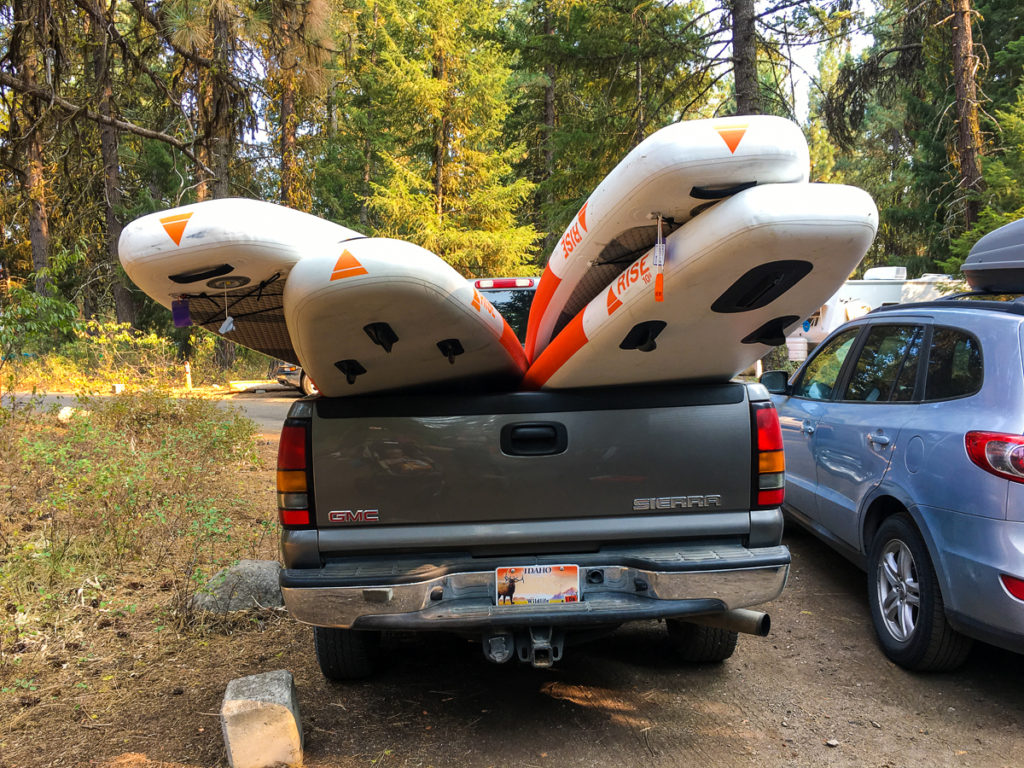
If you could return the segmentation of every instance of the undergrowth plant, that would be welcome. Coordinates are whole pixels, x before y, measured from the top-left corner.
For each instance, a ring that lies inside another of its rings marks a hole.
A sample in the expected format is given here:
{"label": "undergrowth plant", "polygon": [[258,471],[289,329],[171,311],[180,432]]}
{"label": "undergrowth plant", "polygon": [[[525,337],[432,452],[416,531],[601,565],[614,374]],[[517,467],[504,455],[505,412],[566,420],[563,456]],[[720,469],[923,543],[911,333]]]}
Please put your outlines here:
{"label": "undergrowth plant", "polygon": [[212,573],[240,557],[252,556],[273,526],[253,510],[264,489],[253,488],[251,494],[239,493],[239,473],[252,471],[258,467],[253,423],[237,412],[227,411],[210,401],[149,392],[90,402],[63,423],[52,414],[28,408],[0,409],[0,587],[7,610],[0,618],[0,648],[70,620],[83,605],[108,602],[120,583],[140,581],[160,585],[167,616],[181,628],[191,622],[190,599]]}

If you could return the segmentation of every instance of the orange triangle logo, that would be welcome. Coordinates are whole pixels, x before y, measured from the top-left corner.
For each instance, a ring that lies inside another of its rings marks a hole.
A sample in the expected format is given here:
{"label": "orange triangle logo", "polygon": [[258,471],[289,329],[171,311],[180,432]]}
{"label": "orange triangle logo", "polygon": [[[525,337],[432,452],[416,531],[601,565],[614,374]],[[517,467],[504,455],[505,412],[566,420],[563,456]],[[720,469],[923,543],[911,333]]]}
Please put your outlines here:
{"label": "orange triangle logo", "polygon": [[585,233],[587,231],[586,220],[586,210],[589,202],[585,203],[578,215],[578,220],[582,227]]}
{"label": "orange triangle logo", "polygon": [[159,219],[165,231],[175,244],[179,246],[184,232],[185,228],[193,213],[189,213],[179,214]]}
{"label": "orange triangle logo", "polygon": [[367,270],[359,262],[346,248],[343,252],[335,264],[330,280],[332,281],[354,276],[359,275],[368,274]]}
{"label": "orange triangle logo", "polygon": [[608,315],[612,314],[623,305],[620,299],[615,294],[613,288],[609,287],[608,293],[606,298]]}
{"label": "orange triangle logo", "polygon": [[748,127],[747,123],[722,126],[715,128],[726,144],[732,154],[734,154],[745,134]]}

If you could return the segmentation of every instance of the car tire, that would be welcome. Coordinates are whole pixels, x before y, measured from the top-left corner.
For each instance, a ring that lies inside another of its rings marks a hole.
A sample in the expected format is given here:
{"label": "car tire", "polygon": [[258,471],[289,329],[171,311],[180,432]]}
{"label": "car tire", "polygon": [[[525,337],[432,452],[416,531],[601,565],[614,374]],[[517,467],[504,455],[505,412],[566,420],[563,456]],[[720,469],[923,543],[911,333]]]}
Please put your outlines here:
{"label": "car tire", "polygon": [[327,627],[314,627],[314,641],[317,660],[322,673],[327,680],[340,681],[362,679],[369,677],[375,671],[380,641],[380,633],[374,631],[352,630]]}
{"label": "car tire", "polygon": [[307,376],[305,372],[302,372],[300,376],[300,391],[306,396],[318,395],[319,391],[315,384],[309,376]]}
{"label": "car tire", "polygon": [[695,663],[721,662],[731,657],[735,650],[738,639],[738,632],[677,619],[666,619],[669,641],[674,651],[686,662]]}
{"label": "car tire", "polygon": [[948,623],[937,576],[923,538],[908,514],[900,513],[887,518],[881,525],[873,538],[868,557],[868,589],[871,614],[877,637],[884,653],[893,662],[907,669],[917,671],[940,671],[951,670],[961,665],[971,649],[972,640],[955,631]]}

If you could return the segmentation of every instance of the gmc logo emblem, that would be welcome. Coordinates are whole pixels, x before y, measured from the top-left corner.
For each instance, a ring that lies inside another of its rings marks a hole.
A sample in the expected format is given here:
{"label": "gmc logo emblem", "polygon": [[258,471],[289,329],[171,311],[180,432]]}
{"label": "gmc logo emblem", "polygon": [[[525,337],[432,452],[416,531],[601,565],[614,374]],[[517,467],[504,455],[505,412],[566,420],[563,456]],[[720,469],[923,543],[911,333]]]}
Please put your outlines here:
{"label": "gmc logo emblem", "polygon": [[328,518],[332,522],[344,523],[363,522],[379,522],[379,511],[376,509],[359,509],[355,510],[338,510],[329,512]]}

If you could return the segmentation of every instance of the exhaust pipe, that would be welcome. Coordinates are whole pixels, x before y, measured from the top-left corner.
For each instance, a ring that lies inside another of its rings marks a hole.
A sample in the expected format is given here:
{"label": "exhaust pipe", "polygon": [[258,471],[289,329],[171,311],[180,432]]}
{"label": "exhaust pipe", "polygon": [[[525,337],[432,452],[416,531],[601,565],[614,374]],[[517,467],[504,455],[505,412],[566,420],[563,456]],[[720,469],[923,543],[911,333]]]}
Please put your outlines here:
{"label": "exhaust pipe", "polygon": [[717,628],[765,637],[769,634],[771,623],[770,615],[763,612],[746,609],[734,609],[720,613],[681,617],[682,620]]}

